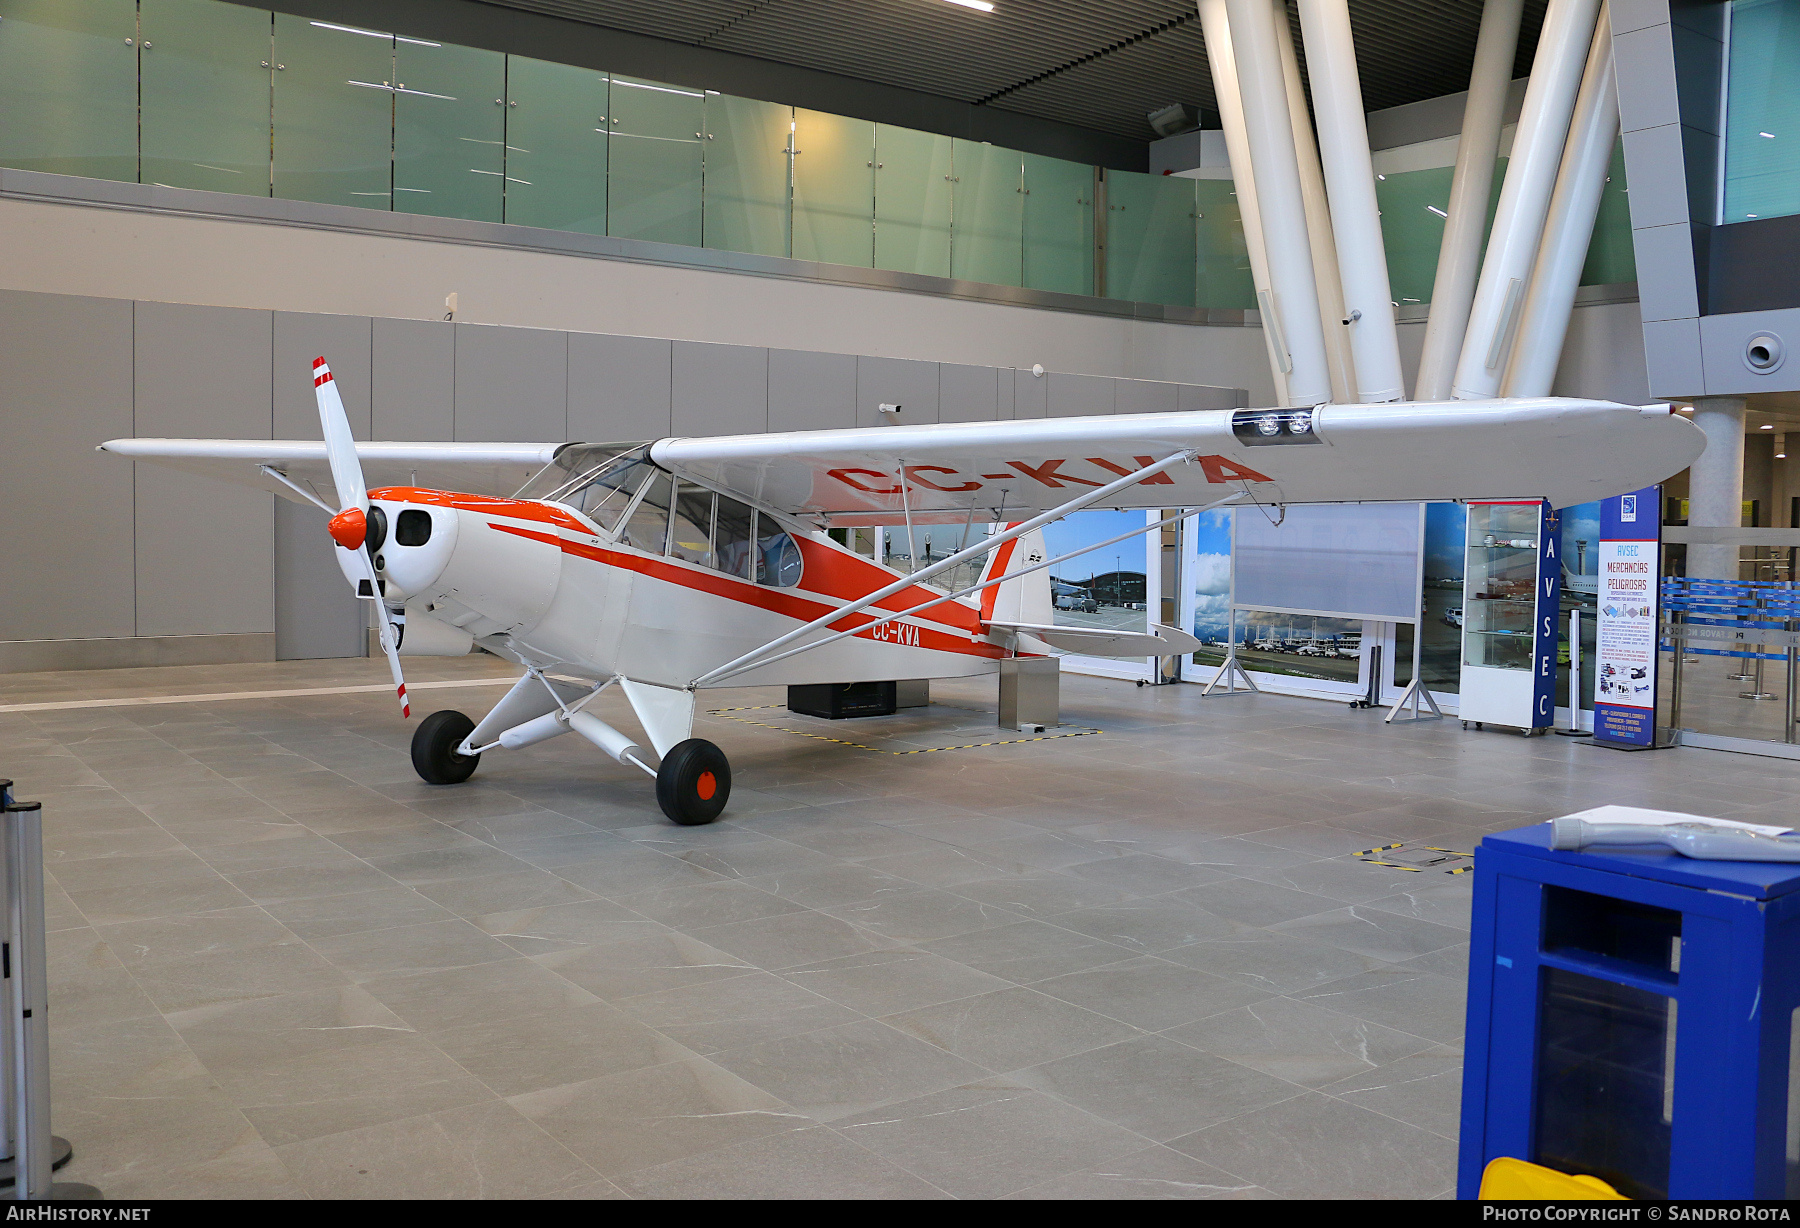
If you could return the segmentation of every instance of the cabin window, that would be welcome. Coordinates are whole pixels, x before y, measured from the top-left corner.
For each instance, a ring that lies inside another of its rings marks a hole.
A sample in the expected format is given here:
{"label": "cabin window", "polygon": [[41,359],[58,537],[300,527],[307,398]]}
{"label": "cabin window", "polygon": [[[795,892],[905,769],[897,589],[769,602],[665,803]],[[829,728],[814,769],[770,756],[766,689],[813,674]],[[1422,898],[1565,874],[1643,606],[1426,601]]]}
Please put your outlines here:
{"label": "cabin window", "polygon": [[777,587],[793,587],[799,583],[803,567],[802,556],[791,535],[782,529],[772,517],[759,513],[757,519],[757,536],[758,582]]}
{"label": "cabin window", "polygon": [[727,574],[748,579],[751,574],[752,550],[751,546],[752,510],[740,501],[721,495],[716,499],[716,513],[713,539],[715,568]]}
{"label": "cabin window", "polygon": [[714,492],[682,481],[677,488],[669,542],[669,554],[677,559],[705,566],[712,564],[712,550],[711,546]]}
{"label": "cabin window", "polygon": [[665,554],[669,525],[672,479],[666,472],[658,472],[649,484],[630,515],[624,531],[624,540],[629,546],[647,553]]}

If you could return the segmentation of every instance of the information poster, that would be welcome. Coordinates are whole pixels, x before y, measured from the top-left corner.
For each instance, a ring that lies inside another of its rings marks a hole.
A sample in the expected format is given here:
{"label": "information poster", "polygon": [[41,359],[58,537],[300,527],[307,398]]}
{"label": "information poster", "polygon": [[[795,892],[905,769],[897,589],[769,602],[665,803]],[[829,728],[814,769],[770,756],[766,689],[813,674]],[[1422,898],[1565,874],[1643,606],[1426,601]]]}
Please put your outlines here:
{"label": "information poster", "polygon": [[1651,487],[1602,501],[1598,563],[1594,728],[1596,741],[1641,748],[1655,745],[1660,517],[1660,487]]}

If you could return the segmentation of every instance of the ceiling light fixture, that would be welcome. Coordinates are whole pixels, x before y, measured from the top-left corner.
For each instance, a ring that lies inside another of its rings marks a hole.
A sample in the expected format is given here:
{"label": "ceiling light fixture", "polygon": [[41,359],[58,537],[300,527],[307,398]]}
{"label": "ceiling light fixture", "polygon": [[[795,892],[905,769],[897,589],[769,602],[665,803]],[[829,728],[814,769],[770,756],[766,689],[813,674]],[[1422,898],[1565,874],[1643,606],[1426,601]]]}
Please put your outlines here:
{"label": "ceiling light fixture", "polygon": [[1764,424],[1758,429],[1765,430],[1773,430],[1772,424]]}
{"label": "ceiling light fixture", "polygon": [[986,12],[994,12],[995,5],[984,0],[947,0],[947,2],[971,9]]}

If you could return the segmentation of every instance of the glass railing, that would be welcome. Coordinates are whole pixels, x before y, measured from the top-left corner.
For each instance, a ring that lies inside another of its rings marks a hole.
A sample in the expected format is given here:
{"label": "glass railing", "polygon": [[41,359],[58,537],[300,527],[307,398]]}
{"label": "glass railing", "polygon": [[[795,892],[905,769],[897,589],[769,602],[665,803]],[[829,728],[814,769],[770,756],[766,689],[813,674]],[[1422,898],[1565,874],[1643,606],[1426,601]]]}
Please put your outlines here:
{"label": "glass railing", "polygon": [[[1109,171],[1037,154],[721,93],[210,0],[0,0],[0,167],[539,227],[1166,305],[1249,309],[1255,300],[1231,181]],[[1396,300],[1428,299],[1449,170],[1388,175],[1380,186]],[[1587,283],[1631,280],[1622,170],[1617,167],[1594,243]]]}

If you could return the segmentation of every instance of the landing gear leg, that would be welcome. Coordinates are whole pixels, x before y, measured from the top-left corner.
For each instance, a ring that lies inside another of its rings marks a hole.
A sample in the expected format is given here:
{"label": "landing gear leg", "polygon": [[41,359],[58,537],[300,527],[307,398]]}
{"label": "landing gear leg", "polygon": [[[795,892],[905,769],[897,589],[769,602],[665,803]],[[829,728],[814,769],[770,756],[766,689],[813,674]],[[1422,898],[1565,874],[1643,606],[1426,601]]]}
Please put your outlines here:
{"label": "landing gear leg", "polygon": [[691,738],[676,745],[663,757],[657,775],[657,799],[662,810],[672,821],[682,825],[701,825],[713,822],[722,811],[729,797],[731,782],[729,763],[721,749],[706,739]]}

